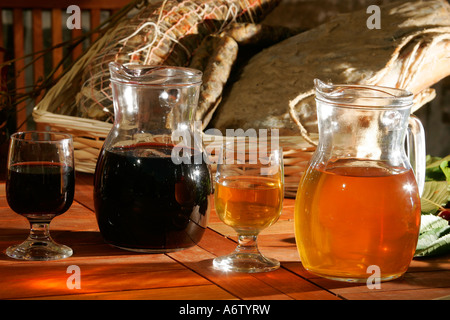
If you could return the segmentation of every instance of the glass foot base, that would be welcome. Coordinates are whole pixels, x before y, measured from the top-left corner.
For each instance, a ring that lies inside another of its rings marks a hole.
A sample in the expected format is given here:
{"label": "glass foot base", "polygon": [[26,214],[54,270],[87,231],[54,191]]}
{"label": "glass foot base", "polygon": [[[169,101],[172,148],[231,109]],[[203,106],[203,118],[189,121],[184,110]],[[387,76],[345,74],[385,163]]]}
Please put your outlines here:
{"label": "glass foot base", "polygon": [[279,268],[280,264],[276,259],[268,258],[260,254],[252,254],[234,253],[229,255],[218,257],[213,260],[213,264],[214,268],[219,270],[229,272],[227,271],[243,272],[252,273],[273,271]]}
{"label": "glass foot base", "polygon": [[[355,278],[347,277],[349,278],[342,277],[338,277],[328,276],[318,275],[324,278],[336,281],[351,283],[367,283],[368,279],[366,278]],[[385,282],[394,280],[402,276],[402,274],[398,274],[400,275],[396,275],[387,277],[384,277],[377,279],[381,282]]]}
{"label": "glass foot base", "polygon": [[20,244],[11,246],[6,250],[6,254],[10,257],[16,259],[24,260],[43,261],[63,259],[69,257],[73,254],[73,250],[69,247],[50,241],[33,241],[29,239]]}
{"label": "glass foot base", "polygon": [[363,275],[359,275],[357,276],[353,274],[349,273],[329,273],[319,272],[313,269],[311,269],[306,266],[304,266],[307,271],[317,276],[328,279],[336,281],[352,283],[367,283],[371,283],[375,281],[384,282],[390,281],[402,277],[405,271],[399,273],[386,275],[382,275],[378,278],[373,277],[368,272],[367,276]]}

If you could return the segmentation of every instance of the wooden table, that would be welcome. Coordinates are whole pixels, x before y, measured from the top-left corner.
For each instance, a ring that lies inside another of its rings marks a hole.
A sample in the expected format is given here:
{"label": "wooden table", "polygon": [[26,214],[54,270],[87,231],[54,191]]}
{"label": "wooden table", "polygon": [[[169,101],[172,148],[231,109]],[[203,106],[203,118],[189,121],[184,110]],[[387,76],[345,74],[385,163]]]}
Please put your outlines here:
{"label": "wooden table", "polygon": [[[381,284],[381,289],[370,289],[364,284],[350,284],[320,278],[309,273],[302,267],[296,248],[293,231],[293,199],[285,199],[282,215],[279,221],[260,235],[259,242],[262,253],[281,261],[281,268],[273,272],[256,274],[224,273],[212,269],[212,258],[229,253],[235,248],[236,240],[234,232],[222,223],[213,210],[207,231],[198,246],[171,254],[139,254],[115,248],[104,243],[98,229],[93,209],[92,188],[92,175],[78,173],[75,200],[69,211],[53,220],[51,224],[51,232],[55,240],[73,248],[75,254],[67,259],[46,262],[17,261],[6,256],[4,252],[8,246],[22,241],[27,237],[29,225],[26,219],[16,214],[8,207],[5,195],[4,181],[0,185],[0,299],[117,299],[180,300],[323,300],[446,299],[450,299],[450,255],[412,261],[410,268],[403,278]],[[74,271],[69,266],[79,267]],[[78,282],[73,279],[79,274]],[[73,287],[78,283],[81,288]]]}

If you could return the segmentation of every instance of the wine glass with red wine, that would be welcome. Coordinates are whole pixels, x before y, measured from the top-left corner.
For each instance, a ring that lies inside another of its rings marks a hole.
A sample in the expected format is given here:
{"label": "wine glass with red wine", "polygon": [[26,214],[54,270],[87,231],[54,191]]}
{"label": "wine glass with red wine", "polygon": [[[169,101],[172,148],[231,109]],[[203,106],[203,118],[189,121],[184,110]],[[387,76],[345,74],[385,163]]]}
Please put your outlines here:
{"label": "wine glass with red wine", "polygon": [[53,218],[66,212],[72,204],[74,194],[75,180],[73,142],[71,134],[30,131],[14,133],[11,137],[8,159],[8,170],[6,184],[6,192],[8,204],[13,211],[27,218],[30,223],[31,229],[29,236],[23,243],[9,247],[5,253],[10,257],[25,260],[53,260],[65,258],[71,256],[73,252],[71,248],[57,243],[50,237],[49,224]]}

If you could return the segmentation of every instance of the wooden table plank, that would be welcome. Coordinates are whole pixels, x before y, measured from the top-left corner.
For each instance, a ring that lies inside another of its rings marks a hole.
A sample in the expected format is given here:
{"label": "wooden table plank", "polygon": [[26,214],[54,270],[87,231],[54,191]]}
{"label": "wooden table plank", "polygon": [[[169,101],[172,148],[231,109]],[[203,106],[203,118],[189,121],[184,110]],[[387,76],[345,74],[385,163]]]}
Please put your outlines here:
{"label": "wooden table plank", "polygon": [[12,299],[34,297],[41,297],[57,295],[64,295],[88,293],[108,292],[138,290],[153,288],[167,288],[197,285],[207,285],[208,281],[187,269],[177,270],[146,272],[138,272],[132,273],[126,272],[109,275],[101,273],[90,274],[90,273],[81,272],[81,285],[80,289],[74,289],[68,288],[67,283],[69,275],[65,272],[66,268],[61,268],[58,272],[54,272],[50,275],[47,273],[36,273],[33,269],[29,270],[34,276],[18,281],[13,277],[2,282],[2,292],[0,295],[0,299]]}
{"label": "wooden table plank", "polygon": [[93,175],[84,173],[76,172],[75,196],[75,200],[82,204],[93,211],[94,211],[93,190]]}
{"label": "wooden table plank", "polygon": [[[268,273],[255,274],[227,273],[212,269],[212,259],[217,256],[224,255],[232,252],[236,246],[235,242],[213,231],[207,230],[202,240],[198,246],[207,252],[202,252],[190,250],[185,252],[178,252],[170,256],[186,265],[219,286],[237,294],[240,299],[292,299],[301,297],[304,299],[333,299],[334,295],[331,294],[289,272],[282,267],[278,270]],[[199,257],[205,260],[198,264]],[[265,289],[264,293],[261,288]]]}
{"label": "wooden table plank", "polygon": [[290,298],[275,288],[259,280],[251,275],[240,273],[226,273],[214,269],[212,265],[212,259],[216,257],[200,246],[196,246],[187,250],[180,251],[167,254],[174,259],[227,291],[232,293],[241,299],[264,299],[268,300],[273,299],[288,299]]}
{"label": "wooden table plank", "polygon": [[[377,300],[385,300],[389,299],[400,300],[417,300],[436,299],[441,297],[450,295],[450,269],[446,268],[437,268],[431,271],[425,267],[421,268],[417,267],[410,269],[415,270],[421,270],[418,272],[408,271],[402,278],[391,281],[380,283],[380,289],[371,289],[364,283],[348,283],[330,280],[319,277],[308,272],[304,269],[300,262],[289,262],[284,264],[284,267],[293,272],[341,298],[351,300],[355,299],[362,300],[368,299]],[[439,258],[450,261],[450,255]],[[413,260],[412,265],[417,261]]]}
{"label": "wooden table plank", "polygon": [[214,285],[201,285],[197,286],[191,286],[168,288],[163,288],[139,290],[135,290],[82,294],[55,296],[32,298],[34,300],[78,300],[76,299],[85,300],[237,300],[234,296]]}
{"label": "wooden table plank", "polygon": [[[16,214],[8,207],[3,182],[0,186],[0,299],[99,299],[204,300],[318,300],[347,299],[351,300],[418,299],[438,299],[450,296],[450,255],[424,259],[414,259],[407,273],[403,278],[381,284],[381,289],[370,289],[364,284],[351,284],[324,279],[309,273],[303,268],[297,251],[293,232],[294,224],[294,199],[285,199],[282,215],[278,222],[261,233],[258,242],[262,253],[280,260],[281,268],[273,272],[253,274],[220,272],[212,267],[212,261],[215,257],[232,252],[236,246],[237,237],[233,230],[222,223],[213,210],[211,214],[209,227],[198,245],[185,250],[166,254],[145,254],[126,251],[106,244],[99,233],[94,211],[92,175],[77,173],[75,202],[66,213],[54,219],[49,227],[55,240],[73,248],[74,256],[63,260],[43,262],[19,261],[7,257],[4,252],[8,246],[25,240],[29,226],[26,219]],[[81,289],[69,289],[66,282],[71,275],[66,269],[73,265],[80,267]]]}

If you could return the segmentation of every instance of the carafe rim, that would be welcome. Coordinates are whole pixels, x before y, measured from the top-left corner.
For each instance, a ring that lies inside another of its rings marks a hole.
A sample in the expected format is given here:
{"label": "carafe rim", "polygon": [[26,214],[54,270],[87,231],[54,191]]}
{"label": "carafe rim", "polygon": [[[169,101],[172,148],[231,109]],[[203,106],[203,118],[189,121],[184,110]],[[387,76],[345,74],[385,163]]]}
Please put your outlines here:
{"label": "carafe rim", "polygon": [[201,84],[203,73],[199,70],[192,68],[176,66],[158,65],[141,65],[129,63],[125,64],[121,64],[116,62],[109,62],[109,68],[111,77],[110,78],[111,82],[134,86],[152,86],[159,87],[163,86],[172,87],[177,87],[196,86]]}
{"label": "carafe rim", "polygon": [[379,86],[360,84],[356,85],[352,84],[327,84],[318,79],[314,79],[315,89],[315,100],[331,104],[334,106],[346,108],[371,109],[399,109],[410,108],[413,103],[414,94],[407,90],[399,88],[395,88],[384,86]]}

